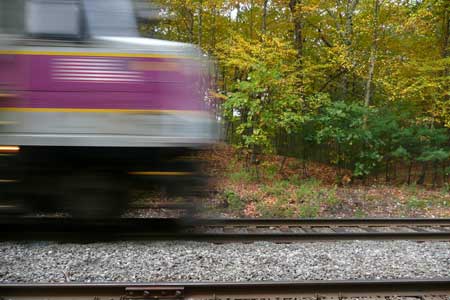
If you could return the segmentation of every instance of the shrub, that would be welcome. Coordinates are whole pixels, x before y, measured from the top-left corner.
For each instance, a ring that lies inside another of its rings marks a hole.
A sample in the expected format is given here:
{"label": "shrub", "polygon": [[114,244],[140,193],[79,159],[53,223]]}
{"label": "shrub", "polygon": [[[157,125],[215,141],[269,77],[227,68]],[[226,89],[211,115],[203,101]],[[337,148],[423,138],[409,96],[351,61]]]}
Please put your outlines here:
{"label": "shrub", "polygon": [[239,212],[243,210],[245,206],[245,201],[238,196],[234,191],[229,190],[225,190],[224,193],[225,200],[227,203],[230,210]]}

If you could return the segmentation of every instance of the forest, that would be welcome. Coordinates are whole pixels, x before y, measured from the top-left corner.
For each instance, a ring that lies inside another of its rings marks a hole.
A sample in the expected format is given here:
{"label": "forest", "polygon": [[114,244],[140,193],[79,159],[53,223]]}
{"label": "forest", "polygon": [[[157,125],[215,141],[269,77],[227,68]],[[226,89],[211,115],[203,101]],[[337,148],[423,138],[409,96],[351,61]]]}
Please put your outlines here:
{"label": "forest", "polygon": [[[141,24],[142,33],[147,36],[196,44],[215,61],[212,72],[216,84],[208,96],[223,127],[223,138],[236,147],[248,166],[257,166],[262,155],[273,154],[297,158],[304,162],[320,162],[334,167],[340,177],[346,169],[351,172],[351,177],[362,181],[371,176],[381,177],[387,182],[394,180],[409,184],[423,184],[426,177],[432,186],[449,184],[450,175],[450,1],[442,0],[153,0],[160,8],[161,22]],[[412,170],[418,170],[416,175],[412,176]],[[283,168],[284,158],[278,167]]]}

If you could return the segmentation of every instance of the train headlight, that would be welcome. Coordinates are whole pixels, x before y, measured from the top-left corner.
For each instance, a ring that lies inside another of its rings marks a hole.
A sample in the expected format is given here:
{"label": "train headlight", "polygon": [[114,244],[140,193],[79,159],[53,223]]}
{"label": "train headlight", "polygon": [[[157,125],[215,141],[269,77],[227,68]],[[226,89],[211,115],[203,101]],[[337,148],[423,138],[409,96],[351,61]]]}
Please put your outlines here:
{"label": "train headlight", "polygon": [[20,147],[18,146],[0,146],[0,153],[16,153],[20,151]]}

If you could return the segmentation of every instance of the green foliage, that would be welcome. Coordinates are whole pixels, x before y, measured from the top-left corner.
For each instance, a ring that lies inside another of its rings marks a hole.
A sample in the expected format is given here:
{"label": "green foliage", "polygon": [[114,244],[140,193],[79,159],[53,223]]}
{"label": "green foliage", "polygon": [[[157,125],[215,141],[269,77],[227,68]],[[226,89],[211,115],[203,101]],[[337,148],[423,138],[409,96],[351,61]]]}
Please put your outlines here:
{"label": "green foliage", "polygon": [[405,160],[406,161],[412,160],[411,159],[411,153],[406,150],[401,144],[398,148],[391,152],[392,157]]}
{"label": "green foliage", "polygon": [[303,182],[305,181],[303,180],[302,179],[298,174],[295,174],[291,176],[290,175],[289,182],[292,184],[296,186],[302,185],[300,184]]}
{"label": "green foliage", "polygon": [[446,183],[448,184],[444,184],[441,190],[442,194],[446,195],[450,194],[450,184]]}
{"label": "green foliage", "polygon": [[[444,207],[447,208],[449,208],[450,206],[450,201],[446,200],[442,200],[440,204]],[[449,192],[445,193],[448,194],[448,193]]]}
{"label": "green foliage", "polygon": [[336,189],[337,188],[327,189],[323,202],[326,204],[328,208],[338,208],[339,205],[341,205],[341,200],[337,197],[336,193]]}
{"label": "green foliage", "polygon": [[[255,199],[257,211],[264,217],[297,217],[308,218],[317,217],[320,213],[321,207],[334,208],[340,204],[340,201],[336,194],[336,189],[325,187],[317,180],[305,180],[293,183],[291,181],[281,180],[262,186],[261,190],[263,193],[259,199]],[[268,197],[275,200],[268,202],[264,200]]]}
{"label": "green foliage", "polygon": [[298,203],[302,203],[310,201],[317,201],[319,200],[317,196],[319,196],[320,190],[321,189],[320,184],[321,183],[317,181],[312,179],[310,180],[303,180],[298,186],[295,191],[295,196]]}
{"label": "green foliage", "polygon": [[407,118],[408,114],[402,111],[390,112],[383,109],[368,108],[360,104],[339,102],[327,103],[311,116],[307,122],[309,128],[308,132],[300,132],[305,135],[302,140],[309,140],[314,142],[313,151],[319,147],[325,149],[328,162],[339,167],[353,170],[353,175],[357,177],[365,177],[380,169],[383,164],[393,160],[402,161],[408,164],[418,162],[442,163],[448,160],[450,156],[448,142],[450,135],[447,129],[431,127],[426,124],[417,123],[413,120]]}
{"label": "green foliage", "polygon": [[247,170],[243,168],[241,169],[237,170],[239,171],[229,173],[229,177],[231,181],[235,183],[244,182],[251,182],[256,181],[256,175],[248,170]]}
{"label": "green foliage", "polygon": [[295,195],[298,203],[305,204],[313,204],[313,206],[323,204],[329,208],[333,208],[337,207],[340,203],[340,199],[336,196],[336,188],[324,188],[319,181],[315,180],[304,180],[298,187],[295,191]]}
{"label": "green foliage", "polygon": [[298,127],[302,120],[301,109],[301,99],[294,86],[296,81],[295,72],[295,53],[284,43],[279,40],[265,37],[262,42],[250,43],[236,36],[230,49],[228,43],[221,53],[225,66],[238,70],[240,77],[232,86],[231,91],[227,93],[228,98],[223,105],[225,117],[230,121],[237,123],[236,133],[239,137],[239,145],[248,149],[258,148],[263,150],[270,151],[272,146],[271,141],[279,130],[291,131]]}
{"label": "green foliage", "polygon": [[303,204],[299,209],[299,217],[302,218],[314,218],[318,216],[320,211],[320,206],[316,204]]}
{"label": "green foliage", "polygon": [[357,218],[366,218],[367,216],[367,215],[361,208],[357,208],[354,213],[354,217]]}
{"label": "green foliage", "polygon": [[379,151],[382,142],[378,137],[374,135],[371,122],[376,115],[376,110],[372,109],[356,104],[348,104],[344,102],[333,102],[323,108],[312,120],[315,124],[316,130],[314,134],[318,146],[325,146],[329,151],[329,158],[331,163],[337,166],[352,169],[355,176],[366,176],[374,169],[381,160],[382,156]]}
{"label": "green foliage", "polygon": [[423,209],[427,207],[428,205],[427,201],[419,199],[413,196],[413,197],[410,198],[407,203],[407,207],[412,210],[421,209]]}
{"label": "green foliage", "polygon": [[231,211],[240,212],[245,208],[245,201],[244,201],[234,192],[230,190],[225,190],[223,194],[224,197],[226,202],[228,205],[228,207]]}
{"label": "green foliage", "polygon": [[418,161],[427,162],[429,161],[434,162],[439,162],[444,161],[448,159],[450,155],[450,152],[441,148],[439,149],[428,149],[423,152],[417,159]]}
{"label": "green foliage", "polygon": [[262,162],[260,166],[260,169],[264,178],[271,180],[275,180],[277,174],[279,169],[279,166],[275,164],[267,162]]}
{"label": "green foliage", "polygon": [[287,199],[283,198],[281,199],[277,199],[273,205],[268,206],[263,202],[258,202],[256,205],[257,210],[260,214],[263,217],[268,218],[272,218],[276,217],[281,218],[290,218],[295,217],[295,210],[292,206],[286,205],[286,200]]}
{"label": "green foliage", "polygon": [[265,185],[262,187],[262,191],[267,195],[272,196],[284,197],[287,192],[288,187],[289,189],[289,182],[287,181],[282,180],[280,181],[276,181],[271,185]]}

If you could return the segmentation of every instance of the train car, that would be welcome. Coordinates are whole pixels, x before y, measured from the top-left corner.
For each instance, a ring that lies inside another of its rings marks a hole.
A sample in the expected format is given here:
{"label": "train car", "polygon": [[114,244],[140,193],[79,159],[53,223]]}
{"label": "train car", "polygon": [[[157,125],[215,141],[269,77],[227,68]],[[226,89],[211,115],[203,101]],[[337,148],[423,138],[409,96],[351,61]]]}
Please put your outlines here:
{"label": "train car", "polygon": [[215,139],[214,123],[205,100],[209,83],[208,74],[208,60],[197,47],[187,44],[140,37],[136,17],[136,9],[132,0],[0,0],[0,189],[3,208],[26,208],[31,211],[41,208],[67,212],[77,217],[118,215],[127,206],[129,189],[142,182],[145,187],[151,182],[174,192],[187,193],[197,188],[201,178],[196,161],[190,158],[191,153],[213,143]]}

